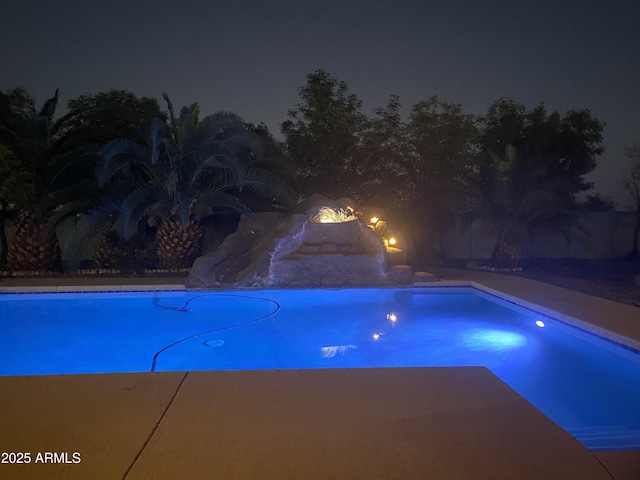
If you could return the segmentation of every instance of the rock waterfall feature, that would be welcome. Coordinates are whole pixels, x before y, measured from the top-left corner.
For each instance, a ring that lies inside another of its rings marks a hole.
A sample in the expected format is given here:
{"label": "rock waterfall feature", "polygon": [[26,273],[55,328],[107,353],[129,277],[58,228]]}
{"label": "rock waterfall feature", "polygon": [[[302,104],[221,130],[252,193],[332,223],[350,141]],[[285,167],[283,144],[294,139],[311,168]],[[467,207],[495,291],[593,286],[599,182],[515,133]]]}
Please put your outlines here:
{"label": "rock waterfall feature", "polygon": [[198,258],[192,268],[186,283],[187,288],[199,289],[229,287],[336,287],[392,285],[405,282],[390,273],[387,266],[385,245],[379,236],[342,203],[314,195],[302,205],[303,212],[287,216],[275,213],[257,214],[255,218],[243,217],[237,231],[226,238],[215,252]]}

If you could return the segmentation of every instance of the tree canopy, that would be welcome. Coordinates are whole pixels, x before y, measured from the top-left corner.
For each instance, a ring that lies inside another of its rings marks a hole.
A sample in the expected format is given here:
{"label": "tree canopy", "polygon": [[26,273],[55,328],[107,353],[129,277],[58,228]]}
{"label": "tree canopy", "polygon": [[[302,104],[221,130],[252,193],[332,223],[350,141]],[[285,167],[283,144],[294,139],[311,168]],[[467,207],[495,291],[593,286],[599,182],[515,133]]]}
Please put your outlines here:
{"label": "tree canopy", "polygon": [[631,200],[631,207],[635,214],[636,223],[634,229],[632,247],[627,257],[633,259],[638,258],[638,248],[640,237],[640,143],[637,143],[626,149],[626,156],[631,160],[631,164],[629,168],[629,174],[623,181],[623,188]]}
{"label": "tree canopy", "polygon": [[373,109],[374,116],[367,121],[363,128],[362,141],[354,165],[357,182],[357,190],[356,195],[362,202],[373,205],[385,205],[389,208],[406,205],[411,197],[411,184],[409,179],[411,150],[408,141],[407,124],[402,120],[400,98],[396,95],[391,95],[385,107]]}
{"label": "tree canopy", "polygon": [[597,157],[603,152],[602,135],[604,125],[587,110],[570,110],[563,115],[556,111],[548,112],[543,103],[530,110],[512,98],[504,97],[492,103],[486,114],[480,117],[464,113],[461,105],[442,101],[434,96],[413,105],[407,122],[402,120],[400,99],[392,94],[384,108],[374,109],[372,118],[362,114],[362,103],[346,84],[322,69],[307,76],[307,83],[299,89],[301,102],[288,112],[289,119],[281,125],[287,148],[296,165],[302,192],[317,192],[336,197],[344,195],[413,213],[410,223],[417,225],[429,224],[430,235],[442,236],[461,214],[490,219],[498,239],[517,237],[514,232],[527,231],[531,236],[537,227],[559,228],[558,219],[577,204],[576,195],[593,187],[584,177],[597,166]]}
{"label": "tree canopy", "polygon": [[593,185],[585,180],[585,175],[591,172],[597,165],[597,157],[604,152],[602,132],[605,126],[587,110],[570,110],[562,117],[556,110],[548,114],[543,103],[529,112],[524,106],[513,99],[504,97],[493,103],[489,108],[487,113],[480,121],[481,134],[480,143],[482,154],[480,161],[485,164],[491,164],[495,158],[505,158],[508,148],[514,148],[518,152],[517,163],[513,171],[514,181],[519,184],[526,179],[530,180],[531,174],[543,173],[538,180],[544,182],[554,179],[558,185],[554,193],[558,199],[562,199],[566,202],[573,202],[575,194],[589,190]]}
{"label": "tree canopy", "polygon": [[583,178],[597,166],[597,156],[603,152],[602,139],[603,124],[587,110],[571,110],[562,116],[556,111],[548,114],[543,104],[529,111],[521,104],[510,98],[500,98],[489,107],[487,115],[480,119],[479,154],[473,186],[473,199],[471,211],[487,222],[497,239],[494,255],[499,253],[500,248],[509,248],[521,242],[527,233],[530,239],[538,230],[551,228],[558,231],[566,227],[570,212],[577,207],[576,194],[591,189],[592,185]]}
{"label": "tree canopy", "polygon": [[[279,178],[293,178],[301,194],[317,192],[333,197],[348,196],[365,203],[382,205],[415,230],[424,229],[432,239],[440,239],[461,218],[483,218],[503,246],[521,241],[524,231],[531,237],[539,227],[559,228],[568,211],[580,208],[610,208],[600,197],[589,196],[581,205],[575,197],[593,187],[584,177],[597,166],[598,156],[603,152],[602,137],[604,125],[587,110],[548,111],[543,103],[531,109],[506,96],[492,103],[484,116],[467,115],[460,104],[444,102],[434,95],[411,106],[405,121],[399,96],[390,95],[385,105],[365,116],[362,102],[344,83],[320,68],[306,77],[306,83],[298,89],[299,100],[280,127],[285,141],[279,145],[264,124],[245,123],[236,116],[221,113],[200,118],[196,102],[176,113],[169,101],[166,114],[153,98],[141,97],[122,89],[83,95],[68,101],[68,114],[55,119],[58,92],[37,111],[32,97],[21,87],[0,94],[0,167],[4,177],[0,183],[4,222],[8,205],[18,204],[47,216],[53,229],[69,216],[94,212],[97,204],[109,211],[107,224],[117,224],[126,238],[143,217],[156,214],[184,225],[202,219],[199,203],[210,194],[203,191],[220,181],[216,202],[236,203],[236,210],[268,208],[267,203],[247,192],[280,185],[291,198],[292,191]],[[208,151],[217,135],[210,128],[215,122],[219,136],[218,146],[227,153],[217,154]],[[106,208],[102,202],[117,191],[127,194]],[[161,215],[153,207],[143,208],[142,203],[167,206]],[[623,186],[630,192],[636,179],[632,175]],[[224,202],[220,193],[230,196]]]}
{"label": "tree canopy", "polygon": [[125,90],[111,90],[92,94],[85,94],[68,101],[68,112],[65,119],[64,132],[68,137],[78,143],[90,143],[102,145],[115,138],[129,139],[143,144],[154,117],[163,121],[167,121],[167,116],[161,109],[156,99],[148,97],[138,97],[132,92]]}
{"label": "tree canopy", "polygon": [[288,148],[288,153],[297,167],[296,176],[303,191],[315,191],[333,196],[351,195],[358,179],[354,168],[366,116],[361,113],[362,103],[355,94],[349,92],[347,84],[343,81],[339,81],[324,70],[318,70],[307,76],[307,83],[299,89],[301,102],[288,112],[289,119],[281,124],[281,130]]}

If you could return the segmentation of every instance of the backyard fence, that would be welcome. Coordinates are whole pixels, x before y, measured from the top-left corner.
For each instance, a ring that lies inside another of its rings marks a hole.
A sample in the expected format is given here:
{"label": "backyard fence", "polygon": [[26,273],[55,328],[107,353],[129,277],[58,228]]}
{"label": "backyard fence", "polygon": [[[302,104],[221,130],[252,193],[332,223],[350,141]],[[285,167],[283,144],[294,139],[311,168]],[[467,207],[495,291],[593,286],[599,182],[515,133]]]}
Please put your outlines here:
{"label": "backyard fence", "polygon": [[[567,222],[567,235],[560,233],[548,233],[535,235],[527,245],[521,245],[524,256],[539,258],[604,259],[625,257],[630,251],[633,244],[633,236],[636,220],[634,212],[606,211],[604,212],[582,212],[575,215],[571,222]],[[483,220],[477,220],[470,224],[459,222],[453,230],[447,233],[439,245],[430,245],[429,249],[435,254],[440,254],[447,259],[485,259],[490,257],[496,241],[494,236],[488,233]]]}

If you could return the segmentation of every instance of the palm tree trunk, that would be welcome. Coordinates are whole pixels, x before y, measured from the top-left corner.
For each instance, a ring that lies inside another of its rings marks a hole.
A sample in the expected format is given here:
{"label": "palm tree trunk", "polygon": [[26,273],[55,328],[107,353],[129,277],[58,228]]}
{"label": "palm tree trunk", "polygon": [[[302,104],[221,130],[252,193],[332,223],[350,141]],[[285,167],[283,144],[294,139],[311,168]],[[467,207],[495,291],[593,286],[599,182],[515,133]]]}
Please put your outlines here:
{"label": "palm tree trunk", "polygon": [[38,222],[32,211],[23,210],[18,213],[16,224],[17,226],[15,235],[7,251],[7,262],[9,269],[14,272],[18,271],[43,270],[49,271],[59,266],[60,258],[60,248],[55,234],[48,236],[44,236],[44,226]]}
{"label": "palm tree trunk", "polygon": [[158,245],[156,250],[161,268],[176,269],[181,268],[190,267],[195,259],[199,254],[203,236],[203,231],[199,223],[191,220],[185,228],[178,219],[173,218],[163,220],[157,232],[158,241]]}

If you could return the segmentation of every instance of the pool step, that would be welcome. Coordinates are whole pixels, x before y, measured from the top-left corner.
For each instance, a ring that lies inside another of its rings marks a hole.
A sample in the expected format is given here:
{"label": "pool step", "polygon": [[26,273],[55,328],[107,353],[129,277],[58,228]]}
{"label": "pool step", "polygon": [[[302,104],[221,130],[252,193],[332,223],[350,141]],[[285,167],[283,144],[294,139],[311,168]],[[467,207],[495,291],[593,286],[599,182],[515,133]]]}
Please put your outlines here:
{"label": "pool step", "polygon": [[606,425],[608,426],[589,427],[585,427],[569,429],[567,431],[587,447],[591,450],[625,450],[640,449],[640,425]]}

